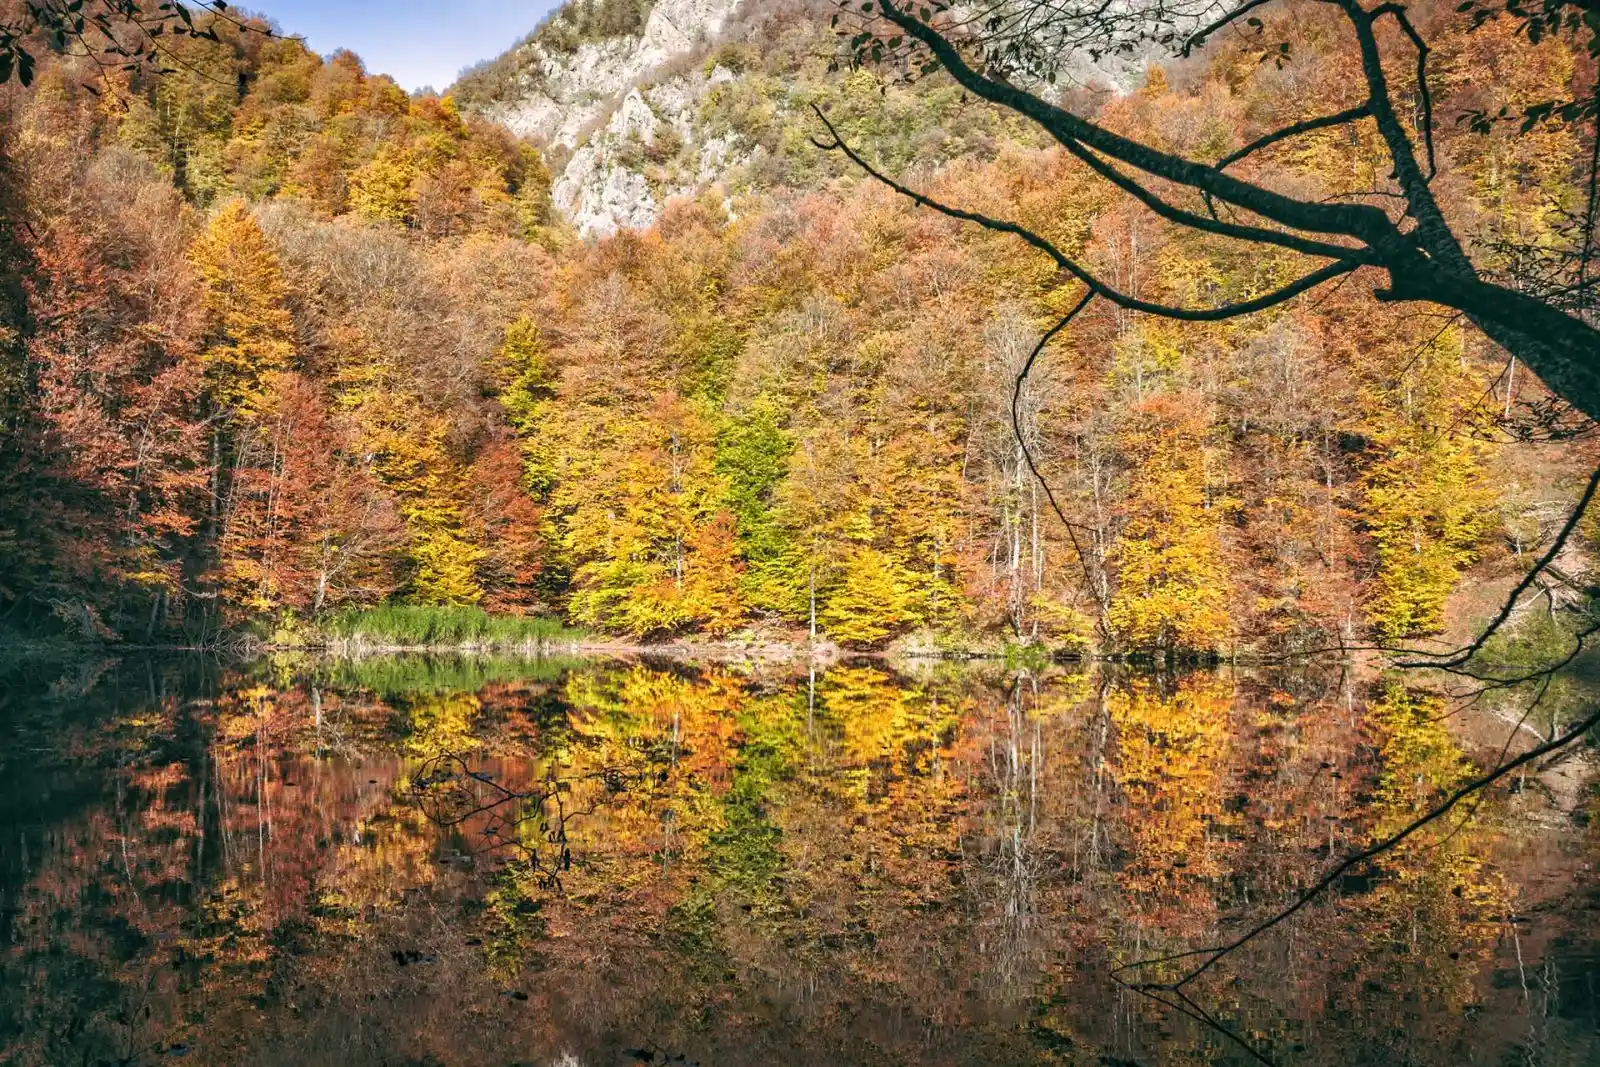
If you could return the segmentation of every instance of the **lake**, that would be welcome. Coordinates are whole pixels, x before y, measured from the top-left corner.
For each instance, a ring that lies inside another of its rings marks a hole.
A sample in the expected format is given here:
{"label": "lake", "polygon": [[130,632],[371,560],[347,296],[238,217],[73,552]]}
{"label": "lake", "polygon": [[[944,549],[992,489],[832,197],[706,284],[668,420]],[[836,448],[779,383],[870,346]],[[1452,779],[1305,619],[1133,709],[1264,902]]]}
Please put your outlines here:
{"label": "lake", "polygon": [[1600,1061],[1600,851],[1580,759],[1522,781],[1338,881],[1331,892],[1183,986],[1185,999],[1139,986],[1175,982],[1196,959],[1137,967],[1140,962],[1219,943],[1273,913],[1344,855],[1401,827],[1428,801],[1493,759],[1507,727],[1440,715],[1441,704],[1394,681],[1332,671],[1147,673],[1112,667],[1034,671],[859,661],[819,668],[640,661],[538,662],[419,657],[336,662],[290,657],[233,665],[201,657],[12,663],[0,677],[0,1062],[8,1064],[618,1065],[625,1064],[1592,1064]]}

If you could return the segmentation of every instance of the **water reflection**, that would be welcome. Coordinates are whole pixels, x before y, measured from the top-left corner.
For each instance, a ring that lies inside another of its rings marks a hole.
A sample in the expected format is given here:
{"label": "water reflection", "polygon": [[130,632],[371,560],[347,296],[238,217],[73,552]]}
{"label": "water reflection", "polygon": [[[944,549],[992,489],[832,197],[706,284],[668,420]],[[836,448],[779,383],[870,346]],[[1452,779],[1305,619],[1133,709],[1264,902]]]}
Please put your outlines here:
{"label": "water reflection", "polygon": [[[1224,1035],[1110,980],[1118,966],[1215,942],[1269,912],[1338,856],[1391,831],[1493,754],[1463,747],[1426,694],[1336,675],[923,669],[909,677],[872,662],[815,671],[617,662],[578,664],[438,660],[284,661],[229,667],[200,659],[18,668],[1,691],[0,1063],[611,1064],[644,1062],[961,1064],[1254,1062]],[[1286,1064],[1580,1064],[1600,1061],[1596,904],[1586,798],[1561,800],[1532,777],[1476,814],[1344,880],[1339,893],[1196,982],[1193,996],[1270,1061]]]}

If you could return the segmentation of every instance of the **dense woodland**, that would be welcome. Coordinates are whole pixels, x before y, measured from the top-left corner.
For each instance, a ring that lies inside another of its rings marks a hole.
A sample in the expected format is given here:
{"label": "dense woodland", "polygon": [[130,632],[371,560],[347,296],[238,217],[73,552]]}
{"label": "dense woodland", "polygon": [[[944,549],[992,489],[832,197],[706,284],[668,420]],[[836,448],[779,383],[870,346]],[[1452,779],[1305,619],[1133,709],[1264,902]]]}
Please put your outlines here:
{"label": "dense woodland", "polygon": [[[1052,342],[1012,404],[1017,373],[1044,329],[1083,289],[1023,243],[920,210],[808,143],[815,116],[776,102],[780,61],[784,102],[819,103],[861,149],[947,201],[1019,220],[1145,299],[1205,305],[1251,297],[1295,277],[1295,256],[1170,227],[938,76],[908,85],[874,70],[829,72],[827,13],[770,12],[771,54],[718,56],[740,72],[705,105],[764,149],[740,182],[673,205],[656,229],[583,243],[552,212],[541,150],[433,95],[409,96],[346,52],[319,58],[299,43],[218,24],[219,41],[174,40],[182,69],[101,76],[47,57],[30,86],[5,85],[0,133],[0,627],[110,641],[198,641],[241,631],[305,635],[331,614],[393,602],[560,616],[589,630],[647,638],[763,631],[871,647],[902,638],[952,646],[1004,639],[1104,650],[1266,651],[1445,631],[1463,578],[1508,575],[1559,526],[1593,458],[1535,380],[1458,316],[1373,300],[1370,286],[1334,283],[1263,314],[1214,324],[1168,322],[1098,305]],[[1431,41],[1440,172],[1434,187],[1492,270],[1531,271],[1527,250],[1561,246],[1583,208],[1591,135],[1571,125],[1480,120],[1584,90],[1594,64],[1558,35],[1529,45],[1509,18],[1481,24],[1443,5],[1412,10]],[[1110,127],[1197,159],[1220,158],[1270,128],[1337,109],[1360,61],[1323,6],[1293,6],[1265,15],[1280,55],[1254,34],[1220,38],[1195,59],[1152,68],[1141,91],[1077,101]],[[1346,126],[1256,152],[1238,169],[1332,199],[1369,193],[1387,182],[1376,133]]]}

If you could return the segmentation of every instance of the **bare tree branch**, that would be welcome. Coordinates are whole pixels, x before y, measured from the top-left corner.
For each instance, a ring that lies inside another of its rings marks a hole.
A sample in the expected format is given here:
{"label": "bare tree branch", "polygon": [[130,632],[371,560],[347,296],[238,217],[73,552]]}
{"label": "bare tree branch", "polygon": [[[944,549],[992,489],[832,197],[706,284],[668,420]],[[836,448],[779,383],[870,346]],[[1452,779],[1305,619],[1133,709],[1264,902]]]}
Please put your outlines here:
{"label": "bare tree branch", "polygon": [[1371,247],[1409,247],[1409,243],[1382,211],[1364,204],[1309,204],[1115,133],[1014,86],[987,77],[970,66],[954,45],[936,30],[890,0],[879,4],[884,17],[925,46],[965,89],[986,100],[1016,112],[1034,121],[1064,146],[1075,141],[1148,174],[1194,188],[1284,226],[1308,232],[1347,235],[1364,241]]}
{"label": "bare tree branch", "polygon": [[[1600,330],[1549,302],[1481,279],[1444,217],[1428,186],[1437,167],[1432,144],[1431,94],[1426,83],[1426,51],[1419,46],[1419,94],[1423,94],[1423,134],[1429,163],[1425,171],[1396,112],[1373,27],[1378,18],[1394,17],[1416,46],[1421,39],[1400,5],[1384,5],[1369,12],[1356,0],[1332,0],[1346,15],[1359,45],[1369,113],[1377,124],[1415,228],[1406,232],[1380,208],[1359,202],[1303,201],[1116,133],[1006,81],[980,72],[966,60],[956,42],[933,25],[934,15],[899,6],[903,0],[880,0],[877,7],[883,18],[922,47],[971,94],[1027,118],[1122,189],[1174,223],[1245,240],[1284,245],[1337,260],[1352,259],[1386,270],[1390,284],[1373,292],[1379,300],[1432,302],[1466,314],[1485,334],[1517,356],[1553,390],[1590,418],[1600,417]],[[1300,234],[1350,237],[1362,243],[1360,248],[1346,248],[1257,226],[1226,223],[1174,207],[1120,168],[1117,164],[1197,192],[1266,221]],[[1268,2],[1252,0],[1223,18],[1223,25]]]}
{"label": "bare tree branch", "polygon": [[1461,666],[1477,654],[1510,617],[1521,597],[1547,567],[1555,560],[1582,519],[1600,484],[1600,467],[1591,475],[1577,503],[1549,548],[1515,586],[1496,615],[1471,643],[1453,652],[1436,654],[1425,652],[1415,653],[1426,657],[1439,656],[1439,662],[1430,659],[1403,661],[1396,665],[1401,667],[1446,669]]}
{"label": "bare tree branch", "polygon": [[1304,254],[1341,260],[1350,259],[1359,262],[1369,262],[1370,258],[1362,249],[1303,238],[1289,233],[1222,221],[1213,212],[1210,218],[1173,206],[1080,143],[1071,140],[1063,142],[1067,150],[1104,178],[1143,204],[1160,217],[1202,231],[1250,242],[1278,245]]}
{"label": "bare tree branch", "polygon": [[886,176],[867,161],[843,139],[819,107],[812,108],[829,133],[830,140],[813,139],[813,144],[825,151],[839,151],[875,180],[916,203],[956,219],[973,222],[990,230],[1014,235],[1051,257],[1058,266],[1085,284],[1093,293],[1127,309],[1183,321],[1219,321],[1250,314],[1282,303],[1324,282],[1354,270],[1362,264],[1352,259],[1337,260],[1287,285],[1252,299],[1205,309],[1193,309],[1153,303],[1123,293],[1101,280],[1065,254],[1049,240],[1015,223],[943,204]]}
{"label": "bare tree branch", "polygon": [[1233,9],[1217,19],[1190,34],[1184,41],[1180,54],[1187,58],[1191,53],[1192,49],[1203,45],[1213,33],[1231,24],[1252,11],[1265,6],[1273,0],[1249,0],[1241,6]]}
{"label": "bare tree branch", "polygon": [[1215,163],[1216,169],[1221,170],[1268,146],[1299,135],[1356,121],[1370,116],[1371,112],[1366,103],[1333,114],[1295,123],[1258,138]]}
{"label": "bare tree branch", "polygon": [[1079,540],[1079,530],[1092,535],[1095,531],[1069,519],[1057,500],[1053,487],[1040,470],[1021,426],[1020,405],[1023,389],[1036,361],[1052,339],[1089,305],[1097,294],[1093,288],[1088,288],[1082,298],[1048,330],[1043,334],[1030,352],[1015,379],[1010,408],[1013,432],[1028,469],[1044,491],[1050,507],[1067,531],[1087,584],[1099,595],[1095,575],[1091,573],[1088,559]]}
{"label": "bare tree branch", "polygon": [[1392,15],[1412,42],[1417,53],[1416,79],[1423,112],[1421,127],[1424,138],[1429,170],[1426,180],[1430,182],[1437,174],[1433,134],[1432,103],[1431,93],[1428,85],[1426,63],[1431,50],[1411,22],[1403,5],[1391,2],[1382,4],[1371,12],[1371,19],[1375,21],[1384,15]]}

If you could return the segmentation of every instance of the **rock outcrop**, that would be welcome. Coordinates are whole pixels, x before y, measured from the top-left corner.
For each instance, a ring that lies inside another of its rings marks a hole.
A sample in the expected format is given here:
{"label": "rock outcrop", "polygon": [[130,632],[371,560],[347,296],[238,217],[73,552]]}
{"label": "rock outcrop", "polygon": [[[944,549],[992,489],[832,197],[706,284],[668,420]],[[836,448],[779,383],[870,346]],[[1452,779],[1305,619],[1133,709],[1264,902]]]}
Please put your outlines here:
{"label": "rock outcrop", "polygon": [[[657,0],[639,32],[582,42],[569,49],[552,50],[538,35],[495,63],[512,63],[518,73],[494,100],[479,103],[479,110],[516,132],[544,144],[558,164],[552,187],[553,204],[586,236],[602,236],[623,228],[644,228],[655,222],[669,197],[689,194],[760,158],[762,149],[725,128],[718,129],[700,120],[707,95],[736,76],[727,68],[707,64],[725,32],[759,49],[766,47],[753,23],[762,0]],[[1109,55],[1092,60],[1086,54],[1069,57],[1060,83],[1119,92],[1141,82],[1148,55]]]}
{"label": "rock outcrop", "polygon": [[[553,53],[536,40],[522,45],[514,58],[523,72],[519,80],[520,96],[485,107],[485,114],[518,133],[557,149],[573,150],[554,182],[553,202],[586,235],[602,235],[623,227],[646,227],[656,220],[666,197],[688,189],[691,182],[665,188],[645,176],[640,157],[658,143],[658,130],[668,126],[678,144],[695,144],[693,114],[704,91],[730,74],[695,70],[691,61],[717,37],[736,10],[741,0],[659,0],[649,13],[641,33],[581,44],[569,53]],[[702,146],[706,174],[693,174],[692,179],[711,178],[730,158],[732,146],[724,141]],[[685,71],[670,73],[673,64],[686,64]]]}
{"label": "rock outcrop", "polygon": [[581,44],[570,54],[553,54],[535,40],[522,46],[518,59],[524,71],[522,98],[500,102],[486,112],[520,135],[536,138],[554,146],[575,147],[597,120],[609,113],[620,96],[646,76],[671,61],[692,54],[701,44],[716,38],[741,0],[659,0],[648,16],[642,33]]}

